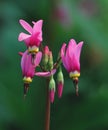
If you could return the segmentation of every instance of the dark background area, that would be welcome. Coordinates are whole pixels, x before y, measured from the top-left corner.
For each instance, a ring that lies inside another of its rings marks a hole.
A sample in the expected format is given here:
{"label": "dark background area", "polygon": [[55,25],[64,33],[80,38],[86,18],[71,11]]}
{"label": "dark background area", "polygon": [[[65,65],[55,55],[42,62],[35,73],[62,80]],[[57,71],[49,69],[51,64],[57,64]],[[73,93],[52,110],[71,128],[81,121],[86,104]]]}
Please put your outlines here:
{"label": "dark background area", "polygon": [[[39,0],[1,0],[0,3],[0,130],[44,130],[45,101],[46,95],[46,87],[45,89],[46,82],[44,78],[35,77],[32,84],[30,85],[30,89],[27,96],[26,101],[23,101],[23,86],[22,75],[20,65],[20,60],[21,58],[18,54],[19,51],[24,51],[26,48],[23,42],[18,42],[18,36],[20,32],[25,30],[19,25],[19,19],[23,19],[31,24],[31,21],[36,21],[40,19],[44,19],[43,28],[43,45],[48,45],[52,51],[55,60],[63,42],[67,43],[73,37],[77,42],[84,41],[84,44],[81,55],[81,76],[79,79],[79,97],[76,97],[74,87],[72,81],[69,77],[65,69],[63,69],[65,80],[64,89],[63,94],[61,99],[57,99],[57,93],[55,96],[55,102],[51,106],[51,130],[108,130],[108,52],[108,1],[106,0]],[[54,77],[56,80],[56,75]]]}

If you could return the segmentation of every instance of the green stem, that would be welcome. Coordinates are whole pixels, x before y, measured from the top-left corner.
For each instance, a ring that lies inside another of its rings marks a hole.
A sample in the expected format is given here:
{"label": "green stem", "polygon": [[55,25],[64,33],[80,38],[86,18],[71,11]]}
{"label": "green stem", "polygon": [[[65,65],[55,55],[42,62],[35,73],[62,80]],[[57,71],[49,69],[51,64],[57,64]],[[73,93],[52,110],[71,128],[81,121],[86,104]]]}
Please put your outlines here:
{"label": "green stem", "polygon": [[45,120],[45,130],[50,130],[50,103],[49,90],[49,80],[47,78],[47,87],[46,85],[47,89],[46,102],[46,107]]}

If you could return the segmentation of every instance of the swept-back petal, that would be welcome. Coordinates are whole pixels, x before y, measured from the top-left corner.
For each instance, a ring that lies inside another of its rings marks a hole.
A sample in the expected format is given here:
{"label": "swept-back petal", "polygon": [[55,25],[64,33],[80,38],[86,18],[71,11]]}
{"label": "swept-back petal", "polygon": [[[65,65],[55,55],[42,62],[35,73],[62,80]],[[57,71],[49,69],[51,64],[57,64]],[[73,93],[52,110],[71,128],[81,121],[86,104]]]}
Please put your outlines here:
{"label": "swept-back petal", "polygon": [[30,38],[30,35],[26,34],[22,32],[23,33],[20,33],[18,37],[18,41],[22,41],[26,39]]}
{"label": "swept-back petal", "polygon": [[36,22],[33,22],[34,26],[33,27],[33,34],[38,33],[36,32],[42,33],[42,28],[43,20],[40,20]]}
{"label": "swept-back petal", "polygon": [[35,73],[35,66],[32,65],[31,60],[32,56],[31,58],[31,54],[28,54],[28,51],[25,51],[23,54],[22,58],[21,59],[21,65],[23,76],[26,76],[33,77]]}
{"label": "swept-back petal", "polygon": [[68,69],[67,69],[69,73],[71,70],[71,66],[72,62],[71,57],[69,53],[69,48],[70,50],[69,46],[69,44],[66,51],[66,55],[65,58],[66,64]]}
{"label": "swept-back petal", "polygon": [[20,19],[19,21],[23,28],[31,34],[32,34],[32,30],[33,30],[31,26],[24,20]]}
{"label": "swept-back petal", "polygon": [[[68,53],[66,52],[66,56],[65,54],[65,50],[66,51],[68,50],[66,50],[66,46],[65,42],[62,46],[60,54],[61,56],[64,67],[66,68],[69,73],[70,69],[70,66],[68,62],[69,60]],[[67,60],[67,58],[68,58],[68,59]]]}
{"label": "swept-back petal", "polygon": [[75,54],[77,59],[79,60],[80,59],[80,55],[83,43],[83,41],[79,43],[78,44],[75,49]]}
{"label": "swept-back petal", "polygon": [[72,47],[75,48],[77,44],[75,40],[74,39],[70,39],[69,44],[71,44]]}
{"label": "swept-back petal", "polygon": [[70,56],[73,55],[74,52],[77,45],[75,40],[73,39],[72,38],[69,42],[67,50],[68,51]]}
{"label": "swept-back petal", "polygon": [[65,55],[66,45],[65,43],[64,43],[61,48],[60,54],[62,59]]}
{"label": "swept-back petal", "polygon": [[35,62],[34,60],[35,66],[35,67],[39,65],[40,62],[42,57],[42,52],[38,52],[36,55]]}
{"label": "swept-back petal", "polygon": [[80,65],[79,58],[78,60],[75,54],[73,54],[71,58],[72,62],[70,65],[71,66],[71,70],[72,72],[76,70],[79,72],[80,72]]}
{"label": "swept-back petal", "polygon": [[21,61],[21,66],[23,74],[25,73],[25,68],[26,62],[27,58],[26,60],[27,56],[27,51],[25,51],[22,56]]}
{"label": "swept-back petal", "polygon": [[55,74],[56,70],[57,69],[53,69],[53,70],[50,71],[52,72],[36,72],[35,75],[37,76],[44,77],[48,77],[54,74]]}

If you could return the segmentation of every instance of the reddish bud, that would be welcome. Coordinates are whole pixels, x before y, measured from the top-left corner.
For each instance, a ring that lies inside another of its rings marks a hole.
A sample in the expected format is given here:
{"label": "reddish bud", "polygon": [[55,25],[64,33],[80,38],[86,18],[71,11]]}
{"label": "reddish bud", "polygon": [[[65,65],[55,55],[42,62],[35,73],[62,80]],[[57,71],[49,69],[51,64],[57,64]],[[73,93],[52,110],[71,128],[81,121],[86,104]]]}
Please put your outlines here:
{"label": "reddish bud", "polygon": [[50,101],[52,104],[54,101],[55,92],[54,89],[52,89],[49,91]]}
{"label": "reddish bud", "polygon": [[61,67],[60,67],[59,71],[57,75],[57,89],[58,97],[61,98],[63,90],[64,80],[64,79]]}
{"label": "reddish bud", "polygon": [[63,90],[63,83],[61,82],[59,83],[58,84],[57,90],[58,94],[58,97],[61,98]]}
{"label": "reddish bud", "polygon": [[47,54],[48,56],[49,52],[49,48],[50,47],[46,46],[44,48],[44,54]]}

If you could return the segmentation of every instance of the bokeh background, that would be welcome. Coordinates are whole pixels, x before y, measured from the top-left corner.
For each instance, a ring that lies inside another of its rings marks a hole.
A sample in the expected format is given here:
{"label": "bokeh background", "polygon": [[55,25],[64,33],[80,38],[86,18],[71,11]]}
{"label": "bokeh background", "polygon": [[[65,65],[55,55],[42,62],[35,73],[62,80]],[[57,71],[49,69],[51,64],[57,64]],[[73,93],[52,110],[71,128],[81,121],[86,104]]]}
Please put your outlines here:
{"label": "bokeh background", "polygon": [[[23,42],[18,42],[18,36],[20,32],[25,30],[19,25],[19,19],[23,19],[30,23],[32,21],[36,21],[40,19],[44,19],[43,30],[43,45],[48,45],[53,52],[55,61],[63,42],[67,43],[73,37],[77,42],[84,41],[84,44],[81,55],[81,76],[79,80],[79,92],[80,96],[78,97],[75,96],[75,92],[72,81],[69,77],[68,74],[64,68],[63,69],[65,80],[63,95],[61,99],[57,99],[57,93],[55,96],[55,102],[51,106],[51,130],[108,130],[108,24],[108,0],[29,0],[0,0],[0,130],[44,130],[45,103],[46,93],[46,87],[45,89],[46,82],[44,78],[35,77],[29,91],[27,96],[26,101],[23,101],[23,86],[22,75],[20,67],[20,60],[21,58],[18,54],[19,51],[24,51],[26,48]],[[54,78],[56,79],[56,74]]]}

